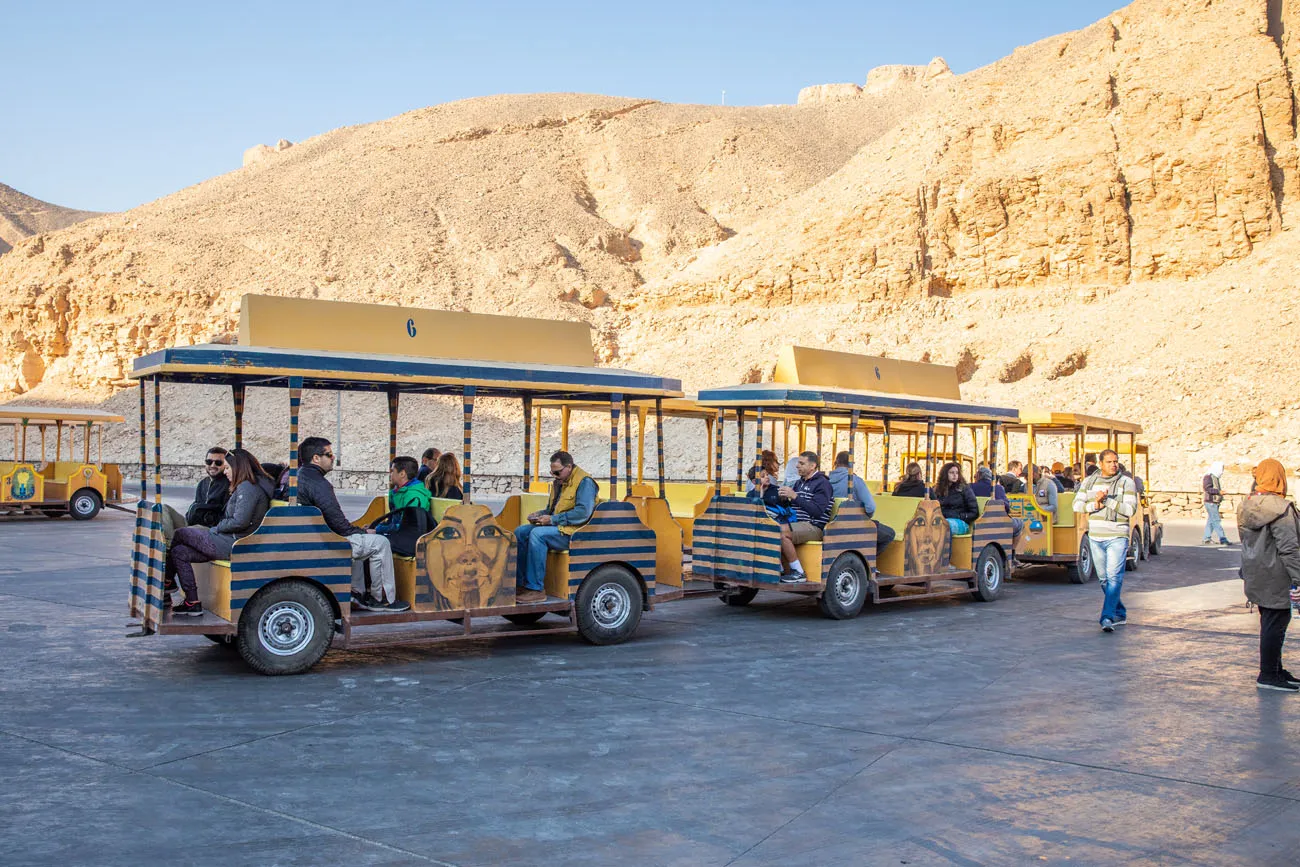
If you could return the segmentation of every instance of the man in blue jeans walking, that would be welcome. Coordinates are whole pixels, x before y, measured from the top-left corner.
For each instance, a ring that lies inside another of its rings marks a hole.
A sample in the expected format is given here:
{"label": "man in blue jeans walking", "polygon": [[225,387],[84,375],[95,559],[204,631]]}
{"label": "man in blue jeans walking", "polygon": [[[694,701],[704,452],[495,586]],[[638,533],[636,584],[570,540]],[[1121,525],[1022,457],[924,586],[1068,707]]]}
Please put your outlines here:
{"label": "man in blue jeans walking", "polygon": [[595,506],[598,490],[597,481],[575,465],[573,457],[566,451],[558,451],[551,456],[550,470],[553,480],[547,508],[528,515],[527,522],[515,530],[518,548],[516,604],[531,604],[547,601],[544,586],[547,554],[551,550],[567,550],[573,533],[590,519]]}
{"label": "man in blue jeans walking", "polygon": [[1138,500],[1135,485],[1130,477],[1120,472],[1117,452],[1109,448],[1101,453],[1097,471],[1086,478],[1076,493],[1073,511],[1088,515],[1088,536],[1092,559],[1105,593],[1100,622],[1103,632],[1113,632],[1114,627],[1126,623],[1126,610],[1120,598],[1129,542],[1129,519],[1137,512]]}
{"label": "man in blue jeans walking", "polygon": [[1223,499],[1221,484],[1221,478],[1224,468],[1223,462],[1215,462],[1210,465],[1209,471],[1202,479],[1203,503],[1207,516],[1202,544],[1211,544],[1215,532],[1217,531],[1221,544],[1226,546],[1231,544],[1221,522],[1220,507]]}

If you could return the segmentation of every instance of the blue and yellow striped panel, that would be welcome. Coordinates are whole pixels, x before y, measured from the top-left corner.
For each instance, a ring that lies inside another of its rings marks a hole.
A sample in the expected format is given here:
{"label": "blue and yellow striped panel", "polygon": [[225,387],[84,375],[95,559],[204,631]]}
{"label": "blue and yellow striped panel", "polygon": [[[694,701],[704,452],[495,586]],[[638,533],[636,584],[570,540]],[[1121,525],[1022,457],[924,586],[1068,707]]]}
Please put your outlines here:
{"label": "blue and yellow striped panel", "polygon": [[980,552],[987,544],[996,543],[1002,546],[1004,553],[1009,553],[1012,549],[1013,528],[1006,504],[998,500],[990,499],[986,504],[983,514],[976,520],[972,528],[972,558],[978,558]]}
{"label": "blue and yellow striped panel", "polygon": [[779,527],[767,514],[762,505],[739,496],[714,496],[702,516],[695,519],[693,531],[692,573],[695,578],[709,578],[720,581],[737,580],[779,583],[781,568]]}
{"label": "blue and yellow striped panel", "polygon": [[615,562],[624,563],[639,573],[645,584],[647,596],[652,599],[656,591],[656,538],[654,532],[641,523],[631,502],[606,502],[596,506],[590,521],[575,532],[571,538],[569,553],[569,594],[571,599],[576,597],[579,586],[592,570],[606,563]]}
{"label": "blue and yellow striped panel", "polygon": [[317,508],[304,506],[280,506],[269,509],[259,528],[252,534],[236,542],[231,559],[231,609],[234,620],[247,602],[263,585],[280,578],[300,577],[316,581],[334,596],[344,614],[350,611],[351,585],[351,547],[347,540],[329,530]]}
{"label": "blue and yellow striped panel", "polygon": [[163,613],[164,580],[166,548],[161,529],[162,506],[158,504],[149,504],[142,500],[138,503],[136,520],[132,541],[132,564],[129,609],[131,617],[141,617],[144,631],[149,632],[155,631]]}
{"label": "blue and yellow striped panel", "polygon": [[851,500],[841,502],[834,518],[824,527],[822,558],[822,581],[826,579],[836,558],[847,551],[857,552],[863,559],[869,573],[875,562],[876,540],[876,525],[867,518],[865,509],[861,503]]}

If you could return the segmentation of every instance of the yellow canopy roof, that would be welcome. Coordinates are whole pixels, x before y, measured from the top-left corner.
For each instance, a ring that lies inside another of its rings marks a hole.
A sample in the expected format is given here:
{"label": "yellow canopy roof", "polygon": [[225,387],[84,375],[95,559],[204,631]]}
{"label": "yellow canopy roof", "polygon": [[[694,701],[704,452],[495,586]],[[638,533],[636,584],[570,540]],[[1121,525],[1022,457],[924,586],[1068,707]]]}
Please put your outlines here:
{"label": "yellow canopy roof", "polygon": [[33,405],[7,404],[0,406],[0,424],[9,425],[26,423],[30,425],[86,423],[100,424],[119,423],[125,420],[123,416],[99,410],[75,407],[57,407]]}

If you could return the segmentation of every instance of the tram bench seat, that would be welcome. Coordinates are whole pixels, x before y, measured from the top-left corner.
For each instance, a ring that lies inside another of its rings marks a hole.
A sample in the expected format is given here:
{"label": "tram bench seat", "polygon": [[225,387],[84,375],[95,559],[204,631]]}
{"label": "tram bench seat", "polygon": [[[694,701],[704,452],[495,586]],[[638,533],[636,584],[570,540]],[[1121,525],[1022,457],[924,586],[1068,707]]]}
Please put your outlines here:
{"label": "tram bench seat", "polygon": [[193,566],[200,599],[205,611],[233,622],[231,607],[231,564],[229,560],[215,560],[210,562],[194,563]]}
{"label": "tram bench seat", "polygon": [[41,475],[48,480],[60,480],[65,481],[86,464],[80,461],[57,461],[48,463],[41,469]]}
{"label": "tram bench seat", "polygon": [[1055,529],[1067,527],[1072,528],[1076,526],[1076,518],[1073,509],[1075,497],[1075,491],[1058,493],[1057,512],[1051,523]]}
{"label": "tram bench seat", "polygon": [[394,553],[393,558],[397,598],[414,606],[416,587],[416,557],[408,557]]}
{"label": "tram bench seat", "polygon": [[569,595],[569,551],[565,550],[561,551],[552,550],[548,552],[544,585],[544,589],[548,597],[567,599]]}
{"label": "tram bench seat", "polygon": [[807,577],[810,582],[821,582],[823,578],[821,562],[822,562],[823,545],[822,541],[811,541],[795,545],[796,553]]}
{"label": "tram bench seat", "polygon": [[888,526],[895,531],[896,537],[894,541],[877,550],[876,569],[884,575],[901,576],[904,572],[904,535],[907,524],[915,514],[920,498],[914,497],[897,497],[890,493],[875,494],[876,509],[873,519],[878,523]]}

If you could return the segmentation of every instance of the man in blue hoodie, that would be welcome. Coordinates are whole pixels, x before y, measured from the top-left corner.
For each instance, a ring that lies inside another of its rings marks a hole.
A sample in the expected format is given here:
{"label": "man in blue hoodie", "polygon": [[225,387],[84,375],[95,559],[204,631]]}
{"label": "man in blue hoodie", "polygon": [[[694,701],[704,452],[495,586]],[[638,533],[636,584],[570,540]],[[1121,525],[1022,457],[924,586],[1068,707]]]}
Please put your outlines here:
{"label": "man in blue hoodie", "polygon": [[805,451],[798,456],[796,467],[799,477],[792,486],[783,486],[778,491],[779,500],[794,507],[796,520],[790,524],[781,526],[782,559],[785,570],[780,578],[783,583],[800,583],[807,580],[797,554],[795,546],[805,542],[822,540],[824,528],[829,518],[834,497],[831,485],[826,475],[819,470],[819,457],[815,452]]}
{"label": "man in blue hoodie", "polygon": [[[851,498],[863,505],[868,518],[873,518],[876,508],[875,501],[865,481],[852,473],[849,451],[841,451],[836,455],[835,464],[828,478],[831,483],[834,499]],[[887,525],[877,523],[877,552],[896,538],[895,531]]]}

